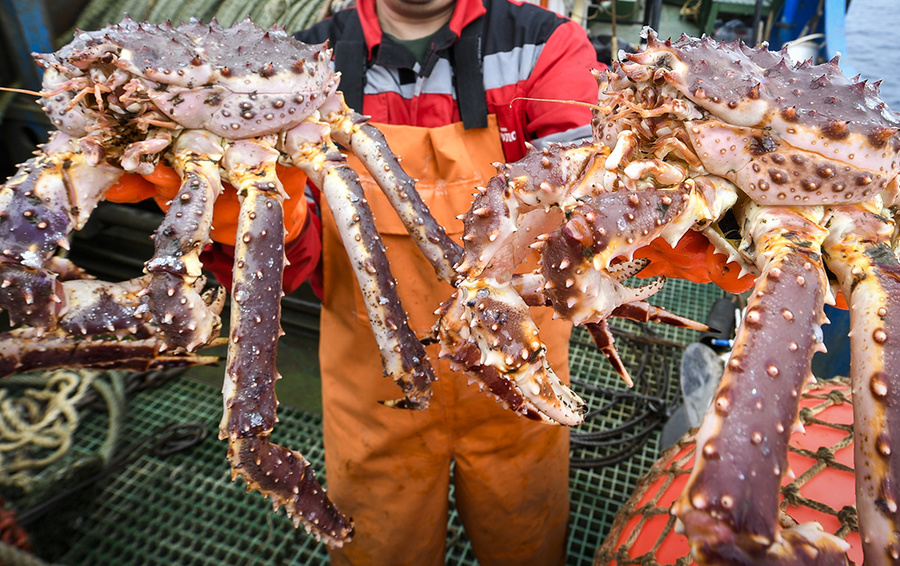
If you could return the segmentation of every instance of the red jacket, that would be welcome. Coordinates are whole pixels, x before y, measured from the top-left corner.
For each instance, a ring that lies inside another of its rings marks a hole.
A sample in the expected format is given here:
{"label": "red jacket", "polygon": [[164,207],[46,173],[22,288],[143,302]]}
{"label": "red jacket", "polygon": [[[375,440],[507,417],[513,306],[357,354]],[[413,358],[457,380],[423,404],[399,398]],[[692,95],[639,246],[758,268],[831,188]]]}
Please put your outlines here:
{"label": "red jacket", "polygon": [[309,43],[328,42],[338,50],[347,30],[354,30],[352,20],[358,16],[368,53],[363,103],[360,111],[376,122],[427,127],[443,126],[461,120],[456,98],[454,71],[450,63],[451,48],[466,27],[485,14],[482,49],[483,81],[488,113],[497,114],[506,160],[512,163],[525,155],[525,142],[570,141],[590,136],[590,109],[558,102],[567,100],[596,103],[597,85],[590,72],[590,68],[603,68],[582,26],[535,5],[504,0],[458,0],[449,24],[436,34],[422,65],[403,47],[383,36],[377,20],[374,0],[357,0],[357,6],[338,13],[333,17],[295,35],[300,40]]}

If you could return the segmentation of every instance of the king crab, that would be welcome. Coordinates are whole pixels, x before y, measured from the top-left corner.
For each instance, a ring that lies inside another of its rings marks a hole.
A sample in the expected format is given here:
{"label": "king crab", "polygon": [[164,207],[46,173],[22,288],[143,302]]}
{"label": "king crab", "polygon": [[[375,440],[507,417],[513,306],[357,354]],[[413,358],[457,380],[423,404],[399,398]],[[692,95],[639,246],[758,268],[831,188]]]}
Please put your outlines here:
{"label": "king crab", "polygon": [[[298,43],[282,29],[263,30],[247,20],[228,29],[195,21],[177,26],[141,24],[128,19],[95,32],[81,32],[58,52],[34,56],[44,71],[41,103],[57,131],[0,189],[0,305],[16,328],[0,336],[0,375],[58,366],[139,369],[211,362],[196,351],[218,341],[225,294],[221,288],[206,289],[199,254],[209,239],[214,201],[225,190],[236,190],[241,206],[236,235],[234,277],[220,438],[228,440],[233,476],[242,475],[249,489],[259,490],[326,544],[340,546],[352,538],[352,524],[328,499],[303,455],[268,441],[277,418],[275,350],[280,334],[280,303],[285,260],[283,199],[303,197],[304,184],[283,186],[275,167],[298,167],[321,189],[334,215],[367,303],[368,313],[384,362],[384,373],[397,381],[405,396],[387,404],[421,410],[428,405],[433,374],[422,345],[409,328],[357,174],[347,164],[335,141],[356,154],[388,194],[391,202],[439,276],[449,278],[458,253],[427,210],[378,130],[344,104],[327,48]],[[155,235],[155,254],[145,265],[145,276],[121,283],[99,282],[56,254],[111,189],[153,172],[160,163],[173,167],[182,183]]]}
{"label": "king crab", "polygon": [[[478,195],[465,219],[465,249],[456,292],[443,306],[435,332],[443,346],[441,354],[460,369],[480,375],[490,391],[519,413],[571,425],[581,422],[581,401],[556,381],[544,358],[544,349],[526,305],[550,305],[558,315],[587,326],[598,345],[627,380],[605,321],[611,315],[692,326],[689,322],[644,303],[662,284],[661,279],[637,289],[621,282],[645,267],[648,246],[688,249],[700,238],[736,272],[757,278],[726,369],[697,439],[697,460],[684,493],[672,508],[699,564],[845,564],[846,544],[814,523],[779,529],[778,493],[787,465],[788,438],[798,426],[798,395],[811,379],[811,356],[822,349],[823,306],[841,293],[850,307],[858,513],[867,565],[900,563],[900,451],[892,449],[900,434],[900,272],[895,221],[900,171],[900,121],[878,97],[878,86],[843,76],[836,59],[822,65],[792,64],[785,53],[688,37],[662,42],[648,31],[646,48],[597,78],[601,89],[594,122],[594,142],[576,147],[533,148],[522,161],[504,166]],[[541,268],[529,276],[513,276],[513,270],[531,248],[541,250]]]}

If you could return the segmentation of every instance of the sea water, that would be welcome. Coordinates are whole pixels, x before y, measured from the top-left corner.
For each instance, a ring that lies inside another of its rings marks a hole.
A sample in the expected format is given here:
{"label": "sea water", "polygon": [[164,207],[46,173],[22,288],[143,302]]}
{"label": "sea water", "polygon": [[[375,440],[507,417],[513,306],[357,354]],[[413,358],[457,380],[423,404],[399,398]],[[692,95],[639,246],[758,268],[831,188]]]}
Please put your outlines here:
{"label": "sea water", "polygon": [[861,77],[871,81],[882,79],[881,97],[894,112],[900,112],[900,0],[852,0],[846,15],[846,33],[847,53],[842,54],[842,61],[846,60]]}

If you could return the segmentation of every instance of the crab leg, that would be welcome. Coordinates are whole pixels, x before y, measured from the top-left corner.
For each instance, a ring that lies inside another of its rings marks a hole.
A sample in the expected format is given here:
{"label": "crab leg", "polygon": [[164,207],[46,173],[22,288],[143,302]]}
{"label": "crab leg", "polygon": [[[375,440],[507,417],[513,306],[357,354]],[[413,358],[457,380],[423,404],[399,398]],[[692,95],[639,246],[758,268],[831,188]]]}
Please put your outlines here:
{"label": "crab leg", "polygon": [[689,539],[695,559],[702,564],[845,564],[846,543],[812,523],[777,531],[779,486],[784,475],[788,473],[787,452],[788,439],[797,421],[799,393],[811,378],[810,363],[813,353],[821,349],[819,328],[824,320],[823,308],[827,281],[818,251],[826,232],[818,226],[822,213],[821,206],[805,209],[755,208],[744,223],[751,228],[762,274],[753,291],[743,323],[737,333],[733,351],[711,407],[697,436],[697,459],[685,491],[673,507]]}
{"label": "crab leg", "polygon": [[87,368],[129,371],[137,372],[195,365],[213,364],[219,361],[218,356],[202,356],[194,354],[160,355],[160,338],[145,329],[138,335],[147,335],[152,337],[119,341],[99,340],[75,340],[67,333],[57,330],[40,333],[33,328],[16,328],[0,335],[0,377],[6,377],[19,373],[41,370],[88,367]]}
{"label": "crab leg", "polygon": [[513,275],[513,271],[530,252],[529,246],[537,240],[546,239],[546,234],[562,221],[562,208],[574,204],[576,196],[582,193],[576,185],[579,179],[587,178],[581,185],[594,183],[596,177],[590,172],[597,169],[602,173],[603,158],[609,150],[605,148],[600,153],[593,147],[564,148],[556,145],[540,150],[531,147],[525,157],[517,162],[498,167],[498,174],[489,181],[486,187],[480,189],[469,212],[464,216],[466,250],[462,261],[455,269],[466,278],[490,277],[507,282]]}
{"label": "crab leg", "polygon": [[900,478],[900,450],[893,449],[900,436],[900,420],[898,416],[897,393],[900,388],[900,305],[900,267],[895,254],[888,245],[895,226],[882,216],[860,206],[836,208],[828,227],[830,232],[825,249],[829,267],[838,277],[850,307],[852,331],[851,335],[854,424],[854,466],[856,470],[857,508],[866,564],[872,566],[897,563],[900,558],[900,513],[898,509]]}
{"label": "crab leg", "polygon": [[[441,344],[440,358],[448,359],[457,370],[468,372],[512,410],[536,420],[571,425],[581,424],[585,412],[583,400],[564,385],[546,361],[545,348],[526,304],[519,292],[523,284],[530,287],[528,294],[532,301],[544,301],[546,294],[533,284],[543,278],[535,273],[525,280],[513,274],[514,269],[529,252],[529,245],[556,225],[562,217],[560,205],[571,191],[572,185],[588,165],[596,150],[590,149],[564,150],[560,145],[541,151],[531,148],[525,158],[514,164],[500,167],[498,174],[479,192],[471,209],[464,217],[466,249],[463,261],[455,268],[462,278],[453,296],[442,305],[434,333]],[[535,189],[530,182],[542,173],[547,180]]]}
{"label": "crab leg", "polygon": [[225,298],[224,290],[218,289],[201,297],[200,292],[205,280],[202,274],[199,253],[207,240],[212,220],[213,203],[222,189],[218,168],[223,154],[222,139],[203,131],[185,131],[177,140],[174,147],[173,166],[182,179],[182,184],[154,237],[156,255],[146,263],[146,271],[153,276],[148,287],[149,305],[164,337],[166,347],[178,351],[191,351],[208,344],[217,337],[221,328],[220,314]]}
{"label": "crab leg", "polygon": [[689,191],[686,186],[674,189],[636,191],[619,191],[580,201],[567,215],[567,221],[549,236],[542,257],[542,272],[546,280],[545,291],[559,314],[577,324],[602,321],[621,305],[643,300],[659,291],[665,281],[659,280],[640,288],[630,288],[619,283],[639,271],[645,264],[629,262],[613,264],[613,260],[622,256],[629,258],[638,249],[656,238],[684,209],[689,199]]}
{"label": "crab leg", "polygon": [[320,111],[331,128],[332,135],[337,142],[350,149],[362,162],[383,191],[423,255],[432,264],[440,280],[453,283],[457,276],[453,268],[462,256],[462,249],[446,233],[445,229],[437,223],[415,188],[415,181],[401,168],[399,159],[391,150],[382,133],[368,122],[368,118],[350,109],[344,101],[342,93],[336,92],[323,106]]}
{"label": "crab leg", "polygon": [[[607,356],[629,385],[631,380],[615,351],[604,320],[620,306],[641,301],[661,289],[662,280],[638,289],[626,287],[618,281],[638,272],[644,263],[628,262],[611,265],[612,260],[622,255],[627,256],[656,237],[684,211],[690,199],[690,186],[673,189],[620,191],[581,201],[567,213],[568,221],[543,240],[542,272],[544,277],[543,294],[559,314],[577,324],[592,323],[591,329]],[[443,347],[440,356],[454,361],[467,360],[476,368],[487,365],[496,368],[500,375],[515,384],[516,393],[526,398],[549,419],[563,424],[578,425],[583,417],[583,401],[561,383],[545,362],[544,348],[525,302],[519,294],[511,276],[506,280],[485,277],[485,273],[506,272],[490,266],[480,272],[479,277],[461,280],[450,304],[443,307],[437,331]],[[622,316],[644,316],[662,321],[675,321],[649,309],[620,310]],[[475,346],[482,353],[477,361],[472,358],[465,343]],[[510,395],[500,397],[513,407],[518,401]],[[477,210],[469,214],[478,216]]]}
{"label": "crab leg", "polygon": [[0,308],[8,311],[12,325],[21,323],[40,329],[54,328],[65,307],[65,296],[56,275],[46,268],[59,247],[68,248],[68,238],[71,232],[81,228],[105,193],[118,179],[122,171],[103,162],[94,163],[81,150],[75,140],[58,132],[43,148],[45,153],[24,163],[16,174],[0,190],[0,274]]}
{"label": "crab leg", "polygon": [[[163,343],[155,328],[147,324],[150,317],[140,295],[150,279],[144,277],[121,283],[110,283],[93,280],[66,260],[53,256],[59,246],[67,249],[69,234],[83,226],[104,194],[121,177],[122,171],[87,153],[66,134],[56,133],[44,148],[46,153],[25,163],[0,191],[0,207],[4,210],[0,233],[2,256],[0,260],[0,306],[9,311],[11,323],[25,326],[0,335],[0,375],[59,367],[100,367],[112,369],[143,369],[212,363],[216,358],[191,355],[159,356]],[[108,338],[94,341],[90,338],[100,335]]]}
{"label": "crab leg", "polygon": [[[493,380],[496,376],[506,381],[505,385],[487,383],[490,390],[511,407],[535,410],[544,415],[539,420],[570,425],[581,424],[585,410],[583,400],[562,383],[546,361],[544,343],[540,341],[537,328],[525,303],[510,282],[502,283],[492,279],[465,280],[460,282],[454,294],[441,308],[441,316],[435,329],[442,346],[439,356],[447,359],[459,369]],[[484,367],[492,367],[497,373],[489,372]]]}
{"label": "crab leg", "polygon": [[427,408],[431,393],[431,384],[435,378],[423,345],[409,327],[406,314],[401,305],[385,252],[359,179],[331,140],[328,126],[321,123],[309,121],[288,132],[284,144],[284,149],[294,163],[303,169],[324,194],[340,233],[365,302],[370,322],[383,362],[384,375],[392,378],[403,389],[404,399],[385,401],[388,405],[400,408],[419,409]]}
{"label": "crab leg", "polygon": [[542,258],[542,271],[546,280],[544,290],[555,311],[576,324],[585,324],[596,344],[628,386],[634,384],[613,344],[613,337],[606,320],[610,316],[651,320],[682,326],[689,323],[698,328],[691,320],[666,316],[644,301],[662,288],[665,280],[661,278],[639,288],[628,287],[619,282],[634,275],[646,266],[646,261],[628,261],[612,264],[612,260],[622,256],[629,257],[638,249],[659,235],[686,210],[691,194],[688,184],[678,188],[636,191],[619,191],[580,201],[567,216],[568,220],[548,237]]}
{"label": "crab leg", "polygon": [[282,278],[285,261],[283,204],[284,190],[274,170],[279,154],[272,144],[273,140],[256,139],[234,142],[224,157],[230,180],[240,195],[241,205],[236,241],[229,344],[227,354],[226,378],[223,387],[224,412],[220,427],[220,438],[229,440],[228,456],[233,468],[233,476],[242,475],[249,490],[255,489],[272,499],[275,509],[283,505],[297,526],[302,521],[307,531],[330,545],[340,546],[352,536],[352,525],[327,498],[309,463],[300,453],[269,442],[269,437],[276,421],[275,381],[280,378],[276,368],[277,340],[283,333],[280,324],[280,302],[282,295]]}
{"label": "crab leg", "polygon": [[[609,316],[628,319],[638,322],[650,322],[661,323],[681,328],[687,328],[700,331],[706,331],[710,328],[704,324],[673,314],[644,301],[636,301],[622,304],[613,309]],[[606,319],[595,322],[586,323],[585,326],[597,347],[629,387],[633,386],[633,382],[614,344],[614,336]]]}
{"label": "crab leg", "polygon": [[[33,327],[21,327],[0,335],[0,377],[22,372],[67,367],[87,367],[139,371],[168,367],[214,363],[218,358],[193,355],[160,356],[161,339],[154,325],[149,324],[149,315],[140,295],[150,277],[143,276],[132,280],[119,283],[113,283],[84,278],[60,282],[60,295],[65,306],[56,327],[48,330],[40,330]],[[92,340],[96,336],[103,336],[98,340]]]}
{"label": "crab leg", "polygon": [[[529,419],[547,423],[556,423],[550,417],[528,398],[521,393],[513,381],[500,373],[496,367],[482,363],[482,352],[476,341],[470,338],[470,328],[463,321],[458,301],[448,300],[439,308],[439,329],[434,330],[436,334],[441,334],[441,351],[440,356],[447,359],[453,369],[470,375],[468,385],[477,384],[482,390],[486,389],[506,408]],[[458,328],[441,328],[451,320],[461,321]],[[457,311],[456,318],[449,316],[452,309]]]}

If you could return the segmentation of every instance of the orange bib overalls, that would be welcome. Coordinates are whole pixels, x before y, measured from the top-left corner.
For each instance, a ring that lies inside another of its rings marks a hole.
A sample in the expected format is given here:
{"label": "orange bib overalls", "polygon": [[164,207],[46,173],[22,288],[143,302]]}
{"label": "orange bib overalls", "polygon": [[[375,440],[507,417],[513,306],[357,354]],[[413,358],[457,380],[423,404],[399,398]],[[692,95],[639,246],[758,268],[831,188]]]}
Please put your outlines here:
{"label": "orange bib overalls", "polygon": [[[437,376],[430,408],[423,412],[387,408],[377,401],[399,398],[400,389],[384,376],[360,292],[329,211],[323,208],[324,301],[321,322],[320,360],[322,376],[327,489],[332,500],[355,520],[356,532],[352,543],[331,552],[332,564],[428,566],[444,564],[451,461],[455,462],[454,489],[457,508],[481,565],[506,564],[545,566],[564,563],[569,506],[568,491],[569,435],[565,427],[534,423],[508,411],[437,357],[438,345],[427,348]],[[488,128],[464,130],[462,122],[436,128],[376,124],[397,154],[405,157],[403,165],[437,219],[458,242],[463,224],[455,218],[469,209],[476,186],[483,186],[495,172],[491,162],[504,161],[496,120],[491,115]],[[428,332],[435,321],[434,310],[453,293],[450,285],[438,281],[432,267],[421,255],[373,179],[361,174],[368,201],[372,207],[411,327],[420,336]],[[553,369],[568,382],[567,350],[570,324],[552,319],[550,309],[541,309],[537,318]],[[351,165],[361,173],[365,169],[351,156]]]}

